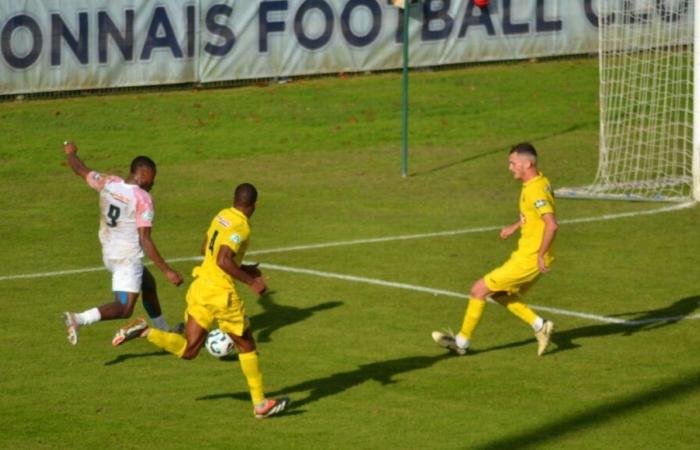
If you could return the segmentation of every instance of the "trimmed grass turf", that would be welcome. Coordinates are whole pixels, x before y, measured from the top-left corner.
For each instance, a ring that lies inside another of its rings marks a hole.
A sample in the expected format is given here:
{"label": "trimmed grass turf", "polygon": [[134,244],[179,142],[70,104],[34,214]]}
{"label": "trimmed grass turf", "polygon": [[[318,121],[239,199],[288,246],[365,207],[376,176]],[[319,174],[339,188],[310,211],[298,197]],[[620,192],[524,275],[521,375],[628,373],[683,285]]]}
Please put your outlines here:
{"label": "trimmed grass turf", "polygon": [[[695,359],[697,320],[630,328],[551,314],[560,329],[553,353],[538,359],[530,330],[498,306],[489,305],[468,358],[449,357],[432,343],[429,332],[444,326],[459,327],[466,302],[453,298],[268,270],[271,297],[258,303],[242,288],[260,343],[261,362],[268,392],[289,394],[295,404],[289,415],[261,423],[252,419],[245,381],[236,362],[220,362],[203,353],[195,362],[180,361],[139,340],[113,350],[109,343],[118,321],[83,329],[78,347],[66,344],[60,311],[85,309],[109,299],[109,277],[104,271],[61,277],[1,281],[3,317],[0,446],[6,448],[244,447],[249,448],[548,448],[692,448],[698,437],[700,369]],[[95,194],[62,166],[61,140],[75,139],[88,166],[122,174],[135,154],[147,153],[157,161],[155,240],[166,258],[196,256],[210,216],[230,202],[231,190],[239,181],[255,182],[261,193],[250,250],[507,224],[516,218],[519,186],[506,170],[507,148],[516,141],[532,140],[542,155],[542,169],[557,187],[591,182],[597,162],[597,70],[593,59],[489,66],[412,74],[411,177],[399,177],[399,74],[329,79],[227,90],[133,94],[1,104],[0,196],[3,200],[1,275],[100,266]],[[628,318],[697,314],[698,207],[677,212],[610,221],[562,226],[557,242],[558,260],[551,275],[543,276],[528,298],[534,304]],[[505,259],[516,243],[486,233],[260,255],[259,261],[465,292],[473,281]],[[564,219],[652,209],[659,205],[559,200],[558,217]],[[169,286],[155,268],[164,310],[171,324],[181,317],[185,289]],[[174,264],[190,279],[191,261]]]}

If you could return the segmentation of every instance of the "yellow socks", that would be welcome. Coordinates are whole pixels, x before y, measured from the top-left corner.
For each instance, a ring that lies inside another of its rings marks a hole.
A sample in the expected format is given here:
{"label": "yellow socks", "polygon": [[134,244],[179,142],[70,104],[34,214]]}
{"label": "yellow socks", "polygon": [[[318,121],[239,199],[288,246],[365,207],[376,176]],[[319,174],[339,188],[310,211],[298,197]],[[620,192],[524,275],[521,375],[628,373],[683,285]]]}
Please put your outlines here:
{"label": "yellow socks", "polygon": [[522,301],[509,299],[501,302],[509,311],[518,317],[522,320],[534,327],[537,322],[539,318],[535,312],[524,303]]}
{"label": "yellow socks", "polygon": [[462,327],[459,334],[463,338],[468,341],[472,338],[473,333],[480,321],[486,304],[485,300],[472,297],[469,300]]}
{"label": "yellow socks", "polygon": [[175,333],[167,332],[151,327],[148,332],[147,340],[157,346],[181,358],[187,346],[187,339],[181,335]]}
{"label": "yellow socks", "polygon": [[239,362],[244,375],[245,375],[251,395],[252,401],[254,405],[259,405],[265,401],[262,376],[259,366],[259,362],[257,352],[253,351],[254,352],[242,353],[239,354]]}

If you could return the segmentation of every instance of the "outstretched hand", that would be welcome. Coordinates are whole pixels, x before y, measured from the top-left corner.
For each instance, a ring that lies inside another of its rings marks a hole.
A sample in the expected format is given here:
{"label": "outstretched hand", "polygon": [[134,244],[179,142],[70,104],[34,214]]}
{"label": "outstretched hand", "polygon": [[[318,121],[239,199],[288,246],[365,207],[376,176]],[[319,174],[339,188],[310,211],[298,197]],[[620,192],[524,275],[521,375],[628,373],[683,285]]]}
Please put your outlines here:
{"label": "outstretched hand", "polygon": [[165,272],[165,274],[166,278],[173,284],[176,286],[180,286],[183,282],[183,279],[181,275],[177,272],[173,270],[169,270]]}
{"label": "outstretched hand", "polygon": [[70,156],[71,155],[75,155],[77,152],[77,145],[71,141],[64,141],[63,146],[64,151],[66,155]]}

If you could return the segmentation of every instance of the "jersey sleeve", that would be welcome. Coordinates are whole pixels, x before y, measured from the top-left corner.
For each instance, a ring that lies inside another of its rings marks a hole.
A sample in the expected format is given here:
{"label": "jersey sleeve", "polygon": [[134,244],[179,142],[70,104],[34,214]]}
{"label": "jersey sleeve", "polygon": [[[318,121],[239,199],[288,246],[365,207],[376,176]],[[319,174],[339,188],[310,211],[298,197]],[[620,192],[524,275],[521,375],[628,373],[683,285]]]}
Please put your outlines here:
{"label": "jersey sleeve", "polygon": [[144,190],[139,189],[135,191],[136,203],[136,224],[137,228],[152,227],[154,216],[154,207],[151,196]]}
{"label": "jersey sleeve", "polygon": [[531,190],[528,200],[532,205],[540,218],[545,214],[554,214],[554,205],[552,192],[549,184],[543,184],[536,187],[538,188]]}
{"label": "jersey sleeve", "polygon": [[90,171],[85,179],[88,185],[92,188],[99,192],[101,192],[108,180],[108,176],[104,174],[94,171]]}
{"label": "jersey sleeve", "polygon": [[226,231],[221,242],[221,245],[225,245],[229,247],[234,253],[238,253],[242,245],[247,241],[249,237],[250,231],[246,226],[238,225],[240,226],[233,226],[230,230],[226,230]]}

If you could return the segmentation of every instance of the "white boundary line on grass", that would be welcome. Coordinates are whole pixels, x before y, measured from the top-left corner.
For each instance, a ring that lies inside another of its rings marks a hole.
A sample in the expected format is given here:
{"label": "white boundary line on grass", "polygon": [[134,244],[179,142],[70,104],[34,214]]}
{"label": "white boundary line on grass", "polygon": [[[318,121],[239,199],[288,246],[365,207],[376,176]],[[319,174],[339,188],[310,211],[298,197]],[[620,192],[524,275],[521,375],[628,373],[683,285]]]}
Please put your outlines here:
{"label": "white boundary line on grass", "polygon": [[[277,253],[345,246],[427,238],[434,237],[450,236],[500,230],[503,226],[484,227],[463,229],[429,233],[392,236],[385,237],[331,242],[325,243],[283,247],[247,252],[247,256]],[[568,219],[559,221],[560,224],[573,224],[612,220],[656,214],[684,209],[694,206],[695,202],[688,202],[644,211],[629,212],[575,219]],[[0,282],[13,280],[38,278],[95,272],[105,270],[103,266],[87,268],[35,273],[0,276]],[[168,259],[170,263],[202,260],[202,256],[183,257]]]}
{"label": "white boundary line on grass", "polygon": [[[260,267],[267,269],[319,277],[342,280],[352,282],[388,287],[432,294],[435,296],[439,295],[464,299],[469,299],[469,296],[462,293],[408,284],[363,277],[285,266],[265,263],[261,263]],[[692,320],[700,319],[700,314],[685,316],[664,317],[640,320],[628,320],[592,314],[530,304],[534,309],[561,315],[588,319],[600,322],[632,326],[636,326],[650,323],[667,322],[671,322],[688,319]],[[489,299],[490,303],[494,301]]]}
{"label": "white boundary line on grass", "polygon": [[[502,226],[491,226],[430,233],[404,235],[344,241],[276,248],[249,252],[248,255],[255,255],[344,246],[405,240],[457,235],[499,230]],[[407,284],[321,271],[263,263],[261,267],[269,269],[322,277],[389,287],[452,297],[468,299],[467,295],[461,293]],[[536,309],[562,315],[584,318],[601,322],[634,326],[642,324],[675,321],[689,319],[700,319],[700,314],[640,320],[627,320],[536,305],[531,305]],[[694,201],[645,211],[631,212],[576,219],[561,220],[560,224],[572,224],[611,220],[623,218],[643,216],[684,209],[694,206]],[[103,271],[104,267],[87,268],[27,274],[0,276],[0,281],[38,278]],[[200,256],[169,259],[169,262],[197,261],[203,258]]]}

